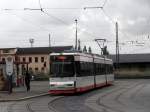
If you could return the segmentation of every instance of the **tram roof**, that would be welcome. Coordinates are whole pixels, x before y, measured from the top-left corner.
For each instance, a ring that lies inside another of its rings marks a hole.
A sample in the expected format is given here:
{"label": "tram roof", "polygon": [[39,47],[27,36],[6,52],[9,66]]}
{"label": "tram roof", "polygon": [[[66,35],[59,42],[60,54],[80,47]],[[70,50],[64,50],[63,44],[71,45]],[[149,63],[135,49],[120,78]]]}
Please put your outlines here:
{"label": "tram roof", "polygon": [[[101,55],[97,54],[93,54],[80,52],[65,52],[63,53],[51,53],[50,55],[54,56],[57,55],[74,55],[78,56],[76,55],[82,56],[91,57],[92,58],[93,57],[99,59],[104,59],[104,57]],[[106,57],[105,56],[105,60],[110,61],[112,61],[112,59]]]}
{"label": "tram roof", "polygon": [[17,48],[17,54],[21,55],[28,54],[48,54],[52,52],[57,52],[55,53],[63,52],[67,50],[69,50],[73,49],[73,46],[55,46],[51,47],[33,47],[21,48]]}

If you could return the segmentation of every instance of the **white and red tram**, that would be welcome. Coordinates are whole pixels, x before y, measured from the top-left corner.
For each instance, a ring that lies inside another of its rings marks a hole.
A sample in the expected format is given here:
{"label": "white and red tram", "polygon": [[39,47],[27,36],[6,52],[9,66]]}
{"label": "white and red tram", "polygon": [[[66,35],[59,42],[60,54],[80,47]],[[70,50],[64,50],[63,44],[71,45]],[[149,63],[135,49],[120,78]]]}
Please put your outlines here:
{"label": "white and red tram", "polygon": [[71,93],[83,92],[88,90],[103,86],[112,84],[114,80],[113,68],[113,64],[112,60],[105,57],[102,57],[98,55],[84,53],[80,53],[74,52],[76,53],[52,53],[50,56],[50,80],[49,85],[50,83],[50,88],[49,93],[52,94]]}

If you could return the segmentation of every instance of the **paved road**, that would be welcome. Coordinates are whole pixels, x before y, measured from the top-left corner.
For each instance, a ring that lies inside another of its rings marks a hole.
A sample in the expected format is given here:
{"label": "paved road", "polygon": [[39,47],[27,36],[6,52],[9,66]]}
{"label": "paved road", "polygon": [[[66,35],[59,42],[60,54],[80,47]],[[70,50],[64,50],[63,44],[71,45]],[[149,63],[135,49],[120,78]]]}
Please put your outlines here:
{"label": "paved road", "polygon": [[143,80],[118,80],[116,81],[114,86],[109,87],[96,90],[80,95],[68,96],[46,96],[38,98],[28,100],[19,102],[4,103],[0,103],[0,112],[149,112],[150,108],[150,80],[145,80],[141,79]]}

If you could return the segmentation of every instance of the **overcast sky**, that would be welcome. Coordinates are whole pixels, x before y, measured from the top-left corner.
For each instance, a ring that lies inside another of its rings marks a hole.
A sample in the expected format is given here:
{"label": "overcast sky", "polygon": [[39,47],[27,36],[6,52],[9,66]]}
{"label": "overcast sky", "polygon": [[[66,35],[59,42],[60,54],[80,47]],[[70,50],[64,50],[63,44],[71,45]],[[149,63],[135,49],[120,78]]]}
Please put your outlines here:
{"label": "overcast sky", "polygon": [[[88,9],[84,10],[84,7],[102,7],[106,0],[40,0],[40,5],[38,0],[0,0],[0,47],[4,48],[13,47],[30,47],[29,40],[31,38],[35,39],[34,45],[35,47],[40,46],[49,46],[48,39],[49,41],[48,35],[51,34],[51,43],[53,46],[68,45],[74,45],[75,41],[75,19],[78,19],[78,37],[81,41],[82,48],[85,44],[87,47],[92,46],[92,51],[96,53],[100,53],[99,47],[93,40],[96,38],[106,38],[107,40],[106,44],[110,53],[115,53],[115,21],[117,21],[119,25],[119,30],[120,52],[123,53],[144,53],[142,52],[150,53],[150,37],[147,37],[150,33],[150,0],[107,0],[103,10],[99,9]],[[26,8],[39,9],[42,6],[44,13],[39,10],[23,10]],[[11,8],[13,10],[7,10]]]}

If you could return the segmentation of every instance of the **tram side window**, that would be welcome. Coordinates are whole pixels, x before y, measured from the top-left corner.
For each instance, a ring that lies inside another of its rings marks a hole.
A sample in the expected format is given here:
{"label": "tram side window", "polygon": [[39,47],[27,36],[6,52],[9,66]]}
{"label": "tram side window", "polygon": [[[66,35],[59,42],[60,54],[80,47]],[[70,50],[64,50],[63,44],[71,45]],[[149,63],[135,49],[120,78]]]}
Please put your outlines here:
{"label": "tram side window", "polygon": [[93,75],[94,69],[93,63],[89,63],[90,76]]}
{"label": "tram side window", "polygon": [[106,68],[105,64],[101,64],[101,71],[102,75],[106,74]]}
{"label": "tram side window", "polygon": [[98,75],[111,74],[113,73],[113,66],[108,64],[105,64],[95,63],[95,74]]}
{"label": "tram side window", "polygon": [[86,62],[81,62],[80,65],[81,65],[80,68],[80,76],[87,76],[88,72],[88,67]]}
{"label": "tram side window", "polygon": [[110,70],[109,72],[109,65],[107,64],[105,64],[105,71],[106,69],[105,73],[108,74],[109,74]]}
{"label": "tram side window", "polygon": [[101,75],[101,64],[97,63],[95,65],[95,71],[96,75]]}
{"label": "tram side window", "polygon": [[96,65],[95,72],[96,70],[96,75],[102,75],[106,74],[106,70],[107,72],[106,68],[107,68],[106,64],[102,64],[98,63]]}
{"label": "tram side window", "polygon": [[113,72],[113,66],[108,64],[106,66],[106,73],[108,74],[112,74]]}
{"label": "tram side window", "polygon": [[113,65],[109,65],[109,73],[112,74],[113,74]]}
{"label": "tram side window", "polygon": [[99,73],[98,71],[99,67],[98,69],[98,65],[99,64],[95,63],[95,74],[98,75]]}
{"label": "tram side window", "polygon": [[77,76],[79,76],[80,72],[80,66],[81,66],[80,62],[76,61],[78,62],[75,62],[76,69],[75,67],[76,71]]}
{"label": "tram side window", "polygon": [[109,70],[107,69],[109,68],[108,65],[104,64],[96,63],[95,67],[95,71],[96,75],[102,75],[106,74]]}
{"label": "tram side window", "polygon": [[80,62],[80,69],[78,73],[78,76],[88,76],[92,75],[92,71],[93,71],[92,68],[93,70],[93,66],[92,63],[86,62]]}

